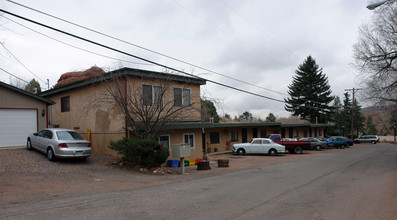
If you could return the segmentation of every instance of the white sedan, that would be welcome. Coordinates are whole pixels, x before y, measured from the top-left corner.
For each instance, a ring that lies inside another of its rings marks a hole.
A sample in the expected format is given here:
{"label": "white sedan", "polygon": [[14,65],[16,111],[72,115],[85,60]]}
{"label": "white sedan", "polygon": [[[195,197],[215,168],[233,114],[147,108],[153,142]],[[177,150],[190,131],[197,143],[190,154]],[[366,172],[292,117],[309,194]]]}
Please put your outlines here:
{"label": "white sedan", "polygon": [[90,142],[86,140],[79,134],[75,131],[70,129],[52,128],[48,128],[42,130],[37,133],[34,133],[27,138],[27,149],[30,150],[35,149],[47,155],[48,160],[53,161],[56,157],[65,158],[80,158],[84,159],[88,158],[91,154],[91,146]]}
{"label": "white sedan", "polygon": [[275,156],[279,153],[286,153],[285,146],[278,144],[274,143],[271,139],[265,138],[254,138],[250,143],[246,143],[234,144],[233,147],[233,153],[236,153],[240,155],[247,154],[267,154],[271,156]]}

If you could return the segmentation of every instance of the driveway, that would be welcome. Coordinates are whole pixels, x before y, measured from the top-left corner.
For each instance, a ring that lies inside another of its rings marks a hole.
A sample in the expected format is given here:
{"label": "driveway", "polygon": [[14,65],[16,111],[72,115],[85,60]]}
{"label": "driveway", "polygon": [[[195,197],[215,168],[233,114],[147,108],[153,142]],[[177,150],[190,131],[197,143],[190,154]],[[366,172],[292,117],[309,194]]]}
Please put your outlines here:
{"label": "driveway", "polygon": [[[315,156],[326,153],[331,153],[337,151],[344,151],[337,149],[331,149],[323,151],[307,151],[301,155],[284,154],[272,157],[261,155],[247,155],[241,156],[229,154],[212,155],[208,157],[211,162],[211,170],[197,170],[197,166],[185,167],[185,175],[181,175],[181,168],[165,168],[169,171],[167,174],[157,175],[150,172],[141,172],[138,170],[114,165],[115,157],[96,152],[86,161],[66,160],[58,160],[54,162],[49,162],[44,155],[36,151],[29,151],[23,148],[19,149],[4,149],[0,150],[0,205],[7,204],[41,200],[46,198],[57,197],[71,197],[75,196],[88,195],[99,192],[113,192],[160,185],[216,175],[223,173],[256,167],[262,167]],[[217,159],[229,159],[229,167],[225,168],[217,167]]]}

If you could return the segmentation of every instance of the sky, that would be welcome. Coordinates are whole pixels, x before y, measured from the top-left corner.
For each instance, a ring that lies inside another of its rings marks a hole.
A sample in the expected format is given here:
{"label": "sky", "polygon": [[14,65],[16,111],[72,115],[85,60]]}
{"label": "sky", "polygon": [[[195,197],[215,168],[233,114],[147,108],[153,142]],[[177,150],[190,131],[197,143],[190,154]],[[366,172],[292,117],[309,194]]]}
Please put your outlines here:
{"label": "sky", "polygon": [[[370,21],[373,12],[367,9],[368,0],[286,0],[282,1],[254,0],[118,0],[111,1],[95,0],[72,0],[64,1],[42,0],[38,1],[20,0],[7,1],[0,0],[1,9],[146,59],[217,82],[263,96],[260,97],[234,90],[209,82],[201,88],[201,96],[214,100],[217,104],[218,113],[222,116],[226,113],[234,117],[247,111],[257,118],[265,119],[270,112],[278,118],[291,115],[284,110],[284,103],[272,99],[282,100],[288,97],[287,91],[297,68],[310,54],[328,78],[333,94],[342,98],[345,89],[358,88],[358,73],[352,65],[353,45],[357,42],[359,26]],[[159,71],[164,71],[163,67],[154,66],[143,61],[70,37],[6,14],[0,12],[0,81],[7,83],[19,83],[11,74],[27,81],[37,79],[43,89],[54,86],[63,73],[74,71],[82,71],[93,66],[101,67],[106,71],[126,67]],[[23,7],[15,3],[21,4],[29,7],[114,37],[113,39],[72,25]]]}

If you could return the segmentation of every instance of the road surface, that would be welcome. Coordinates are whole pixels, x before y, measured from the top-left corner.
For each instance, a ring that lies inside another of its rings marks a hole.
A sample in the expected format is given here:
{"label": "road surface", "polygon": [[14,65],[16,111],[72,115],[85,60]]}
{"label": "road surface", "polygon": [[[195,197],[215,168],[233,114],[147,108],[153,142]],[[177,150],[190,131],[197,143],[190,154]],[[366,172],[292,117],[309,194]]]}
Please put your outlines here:
{"label": "road surface", "polygon": [[240,171],[159,186],[143,188],[135,190],[94,194],[80,197],[58,198],[36,202],[0,205],[0,219],[253,219],[257,218],[264,219],[396,219],[397,213],[397,146],[388,144],[378,144],[364,147],[341,150],[335,152],[270,166],[244,170]]}

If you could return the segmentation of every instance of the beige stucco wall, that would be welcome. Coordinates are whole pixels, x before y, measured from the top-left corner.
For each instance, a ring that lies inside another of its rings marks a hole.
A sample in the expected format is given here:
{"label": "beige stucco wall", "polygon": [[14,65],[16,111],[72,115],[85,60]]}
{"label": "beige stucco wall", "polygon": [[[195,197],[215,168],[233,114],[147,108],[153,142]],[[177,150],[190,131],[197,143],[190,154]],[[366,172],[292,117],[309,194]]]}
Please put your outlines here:
{"label": "beige stucco wall", "polygon": [[[56,102],[50,109],[51,113],[49,119],[49,124],[59,127],[73,129],[85,135],[91,128],[91,139],[94,150],[98,150],[106,152],[113,153],[108,147],[111,141],[116,141],[127,136],[124,129],[125,125],[124,116],[116,105],[105,101],[101,103],[93,101],[104,98],[104,94],[109,94],[107,91],[108,88],[117,88],[125,89],[125,81],[119,81],[117,84],[111,81],[109,85],[102,83],[98,83],[70,90],[45,97]],[[167,85],[170,89],[165,95],[164,103],[169,102],[172,97],[174,87],[182,88],[186,87],[191,90],[192,107],[187,107],[185,113],[181,112],[178,116],[178,120],[200,120],[200,85],[187,85],[180,83],[171,83]],[[141,91],[141,84],[159,85],[158,81],[130,77],[127,81],[127,94],[131,95],[135,93],[132,89],[137,88]],[[61,112],[61,97],[70,96],[70,111],[66,112]],[[174,143],[181,143],[180,140]]]}
{"label": "beige stucco wall", "polygon": [[[38,123],[37,126],[37,130],[39,130],[43,129],[47,127],[47,103],[41,101],[20,93],[16,92],[4,87],[0,86],[0,108],[7,109],[32,109],[36,110],[37,114]],[[46,115],[42,116],[42,112],[43,108],[45,110],[45,114]]]}

